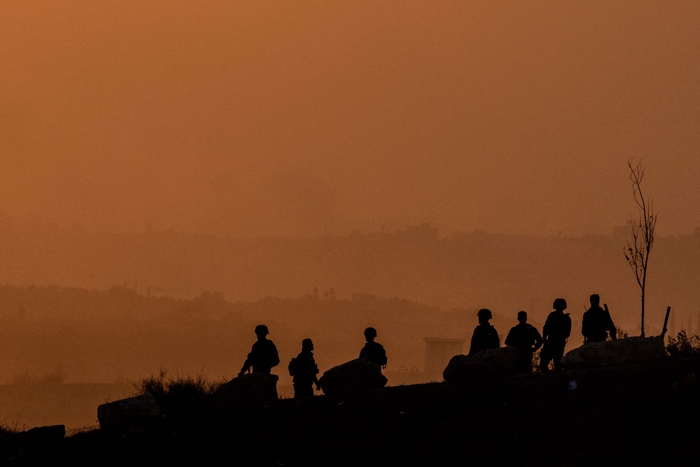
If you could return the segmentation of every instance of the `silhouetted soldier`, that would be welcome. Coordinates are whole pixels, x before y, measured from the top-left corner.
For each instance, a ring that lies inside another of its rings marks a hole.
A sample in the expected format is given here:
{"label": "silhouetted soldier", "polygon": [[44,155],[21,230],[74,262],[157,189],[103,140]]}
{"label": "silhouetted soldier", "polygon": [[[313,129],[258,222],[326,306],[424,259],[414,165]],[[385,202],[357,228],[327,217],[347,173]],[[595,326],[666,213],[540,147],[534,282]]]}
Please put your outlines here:
{"label": "silhouetted soldier", "polygon": [[313,396],[313,389],[312,385],[315,384],[317,390],[320,390],[320,385],[317,376],[319,372],[313,354],[314,347],[311,339],[306,338],[302,342],[302,349],[296,358],[292,359],[288,367],[290,375],[293,377],[294,397],[296,398]]}
{"label": "silhouetted soldier", "polygon": [[477,314],[479,322],[479,324],[475,329],[471,341],[469,354],[473,354],[486,349],[495,349],[500,347],[500,339],[496,330],[489,322],[492,317],[492,312],[488,309],[480,309]]}
{"label": "silhouetted soldier", "polygon": [[238,376],[242,376],[252,367],[252,373],[263,373],[270,374],[271,368],[279,364],[279,359],[278,352],[274,343],[265,337],[269,334],[267,326],[263,325],[259,325],[254,329],[258,340],[253,345],[251,351],[248,355],[246,360]]}
{"label": "silhouetted soldier", "polygon": [[387,362],[387,358],[385,350],[382,345],[374,341],[377,335],[376,329],[372,327],[367,327],[364,332],[364,335],[366,339],[366,344],[361,350],[359,357],[378,364],[385,369]]}
{"label": "silhouetted soldier", "polygon": [[548,366],[550,361],[554,361],[554,370],[561,370],[561,360],[563,356],[566,343],[571,331],[571,319],[569,315],[562,312],[568,307],[564,298],[557,298],[553,304],[554,311],[549,314],[543,328],[543,334],[544,342],[540,356],[540,367],[541,371],[545,372],[549,370]]}
{"label": "silhouetted soldier", "polygon": [[601,342],[606,340],[609,333],[612,340],[617,340],[616,329],[606,305],[605,309],[599,306],[600,298],[598,294],[592,294],[590,298],[591,307],[583,314],[582,327],[582,333],[584,337],[584,344],[591,342]]}
{"label": "silhouetted soldier", "polygon": [[517,318],[520,323],[512,328],[505,340],[505,345],[514,347],[518,349],[520,353],[518,363],[518,373],[532,373],[532,359],[533,353],[539,349],[542,345],[543,341],[542,337],[537,329],[531,325],[527,323],[527,313],[524,311],[518,311]]}

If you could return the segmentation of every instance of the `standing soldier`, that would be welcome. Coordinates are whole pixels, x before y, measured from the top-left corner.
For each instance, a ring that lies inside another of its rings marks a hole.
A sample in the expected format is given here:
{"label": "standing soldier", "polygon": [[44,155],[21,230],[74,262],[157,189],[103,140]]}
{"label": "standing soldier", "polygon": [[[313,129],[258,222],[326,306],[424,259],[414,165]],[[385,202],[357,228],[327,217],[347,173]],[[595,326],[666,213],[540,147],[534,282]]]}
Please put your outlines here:
{"label": "standing soldier", "polygon": [[317,376],[319,372],[313,354],[314,347],[311,339],[307,338],[302,341],[302,349],[298,356],[290,361],[288,368],[290,374],[293,378],[294,398],[307,397],[313,396],[313,389],[312,385],[315,384],[317,390],[320,390],[320,385]]}
{"label": "standing soldier", "polygon": [[382,345],[374,341],[377,335],[376,329],[372,327],[365,328],[364,335],[366,340],[366,344],[361,350],[359,357],[371,362],[378,364],[381,368],[386,368],[387,360],[386,352]]}
{"label": "standing soldier", "polygon": [[480,309],[477,314],[479,322],[479,324],[475,329],[471,341],[469,354],[473,354],[486,349],[495,349],[500,347],[500,339],[496,330],[489,322],[492,317],[492,312],[488,309]]}
{"label": "standing soldier", "polygon": [[520,373],[532,373],[532,355],[542,346],[543,340],[538,330],[527,322],[527,313],[524,311],[519,311],[517,317],[519,324],[511,328],[505,341],[505,345],[514,347],[519,350],[519,355],[517,371]]}
{"label": "standing soldier", "polygon": [[590,298],[591,307],[583,314],[582,327],[582,333],[584,337],[584,344],[592,342],[601,342],[606,340],[609,334],[612,340],[617,340],[617,334],[616,329],[606,305],[604,309],[599,306],[600,298],[598,294],[592,294]]}
{"label": "standing soldier", "polygon": [[250,352],[238,376],[242,376],[252,368],[252,373],[261,373],[270,374],[272,368],[280,363],[278,352],[274,343],[266,338],[269,333],[267,326],[263,325],[257,325],[254,332],[257,336],[257,342],[254,343]]}
{"label": "standing soldier", "polygon": [[550,361],[554,361],[554,370],[561,370],[561,360],[563,356],[566,343],[571,331],[571,319],[569,315],[562,312],[568,307],[564,298],[557,298],[553,304],[554,311],[549,314],[543,328],[543,334],[544,342],[540,358],[540,369],[543,373],[549,371],[548,365]]}

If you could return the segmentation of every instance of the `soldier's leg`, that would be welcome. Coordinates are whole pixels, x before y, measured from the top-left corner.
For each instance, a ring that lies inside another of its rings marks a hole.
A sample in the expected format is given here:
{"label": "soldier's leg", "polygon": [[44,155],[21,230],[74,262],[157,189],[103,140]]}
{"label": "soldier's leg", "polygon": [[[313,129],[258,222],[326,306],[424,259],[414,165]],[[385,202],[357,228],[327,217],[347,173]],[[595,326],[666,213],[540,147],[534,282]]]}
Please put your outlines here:
{"label": "soldier's leg", "polygon": [[558,344],[554,352],[553,358],[554,362],[554,368],[556,371],[560,371],[562,369],[561,364],[561,359],[563,358],[565,346],[567,344],[563,343],[559,345]]}
{"label": "soldier's leg", "polygon": [[552,358],[550,351],[550,346],[546,345],[542,347],[540,355],[540,360],[539,364],[541,372],[549,372],[549,363]]}
{"label": "soldier's leg", "polygon": [[311,382],[309,383],[304,382],[302,383],[293,383],[294,391],[294,398],[307,397],[313,396],[313,387]]}

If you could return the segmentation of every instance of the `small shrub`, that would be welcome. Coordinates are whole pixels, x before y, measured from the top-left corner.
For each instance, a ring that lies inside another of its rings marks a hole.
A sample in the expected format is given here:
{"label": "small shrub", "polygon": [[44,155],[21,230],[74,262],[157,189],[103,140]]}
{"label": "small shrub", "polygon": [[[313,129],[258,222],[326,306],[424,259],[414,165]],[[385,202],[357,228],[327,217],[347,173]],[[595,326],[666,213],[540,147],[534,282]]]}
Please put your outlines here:
{"label": "small shrub", "polygon": [[539,365],[540,363],[540,357],[541,349],[538,349],[537,351],[533,353],[532,365],[533,373],[537,373],[541,372]]}
{"label": "small shrub", "polygon": [[21,432],[26,431],[27,428],[26,425],[19,425],[19,420],[11,421],[5,419],[0,421],[0,436],[8,434],[18,433]]}
{"label": "small shrub", "polygon": [[696,335],[688,337],[688,336],[685,330],[681,330],[676,337],[669,336],[669,341],[666,347],[666,349],[669,355],[684,358],[696,356],[700,356],[700,337]]}
{"label": "small shrub", "polygon": [[[532,365],[533,373],[541,373],[542,371],[540,367],[540,359],[542,348],[541,348],[534,352],[533,355]],[[550,361],[548,365],[548,369],[552,372],[554,368],[554,364],[553,361]]]}
{"label": "small shrub", "polygon": [[163,412],[170,413],[185,410],[193,407],[206,405],[211,403],[217,390],[226,381],[209,381],[203,374],[198,374],[194,377],[189,375],[176,375],[171,379],[165,370],[160,370],[159,374],[145,378],[134,384],[136,391],[135,395],[152,394]]}
{"label": "small shrub", "polygon": [[629,333],[628,332],[623,330],[621,327],[617,326],[616,329],[616,337],[619,339],[626,339],[629,337]]}

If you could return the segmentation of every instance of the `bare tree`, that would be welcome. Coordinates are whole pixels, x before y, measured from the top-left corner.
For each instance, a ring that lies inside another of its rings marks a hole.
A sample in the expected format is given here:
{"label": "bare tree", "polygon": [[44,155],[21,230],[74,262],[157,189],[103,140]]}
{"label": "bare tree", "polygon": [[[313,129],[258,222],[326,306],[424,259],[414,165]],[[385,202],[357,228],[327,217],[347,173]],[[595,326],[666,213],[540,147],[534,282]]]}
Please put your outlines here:
{"label": "bare tree", "polygon": [[642,191],[642,184],[645,170],[641,160],[633,166],[631,158],[628,163],[633,190],[633,197],[639,209],[638,220],[630,219],[631,231],[631,240],[626,243],[625,256],[634,274],[641,291],[641,336],[645,337],[645,294],[649,255],[654,242],[657,216],[654,212],[652,200],[647,200]]}

